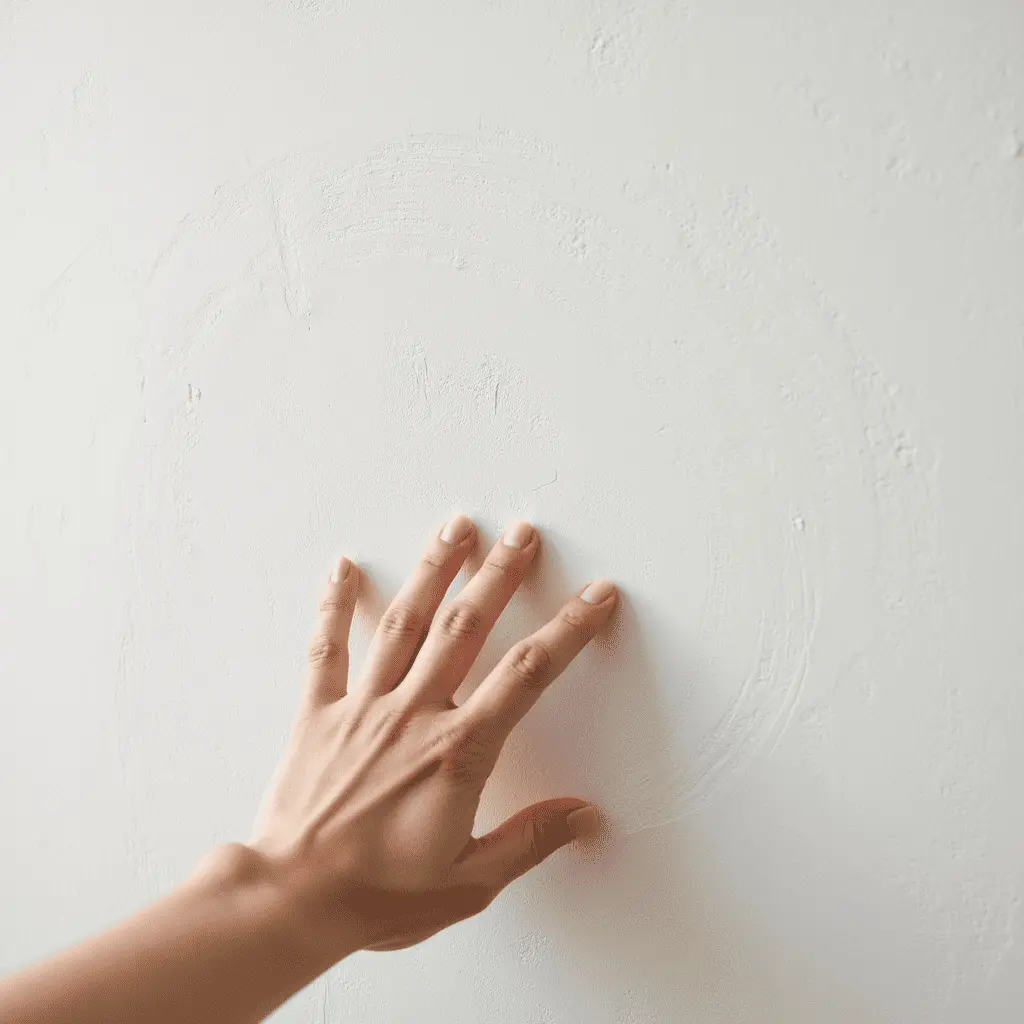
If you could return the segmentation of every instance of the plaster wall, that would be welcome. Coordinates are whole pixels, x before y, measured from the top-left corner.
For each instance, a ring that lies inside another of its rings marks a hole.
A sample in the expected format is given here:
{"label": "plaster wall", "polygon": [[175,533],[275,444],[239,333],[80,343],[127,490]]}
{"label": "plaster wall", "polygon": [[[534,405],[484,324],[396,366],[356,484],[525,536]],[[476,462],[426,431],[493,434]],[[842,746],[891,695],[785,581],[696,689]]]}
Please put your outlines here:
{"label": "plaster wall", "polygon": [[458,1024],[1007,1022],[1024,1018],[1024,787],[1021,584],[1024,573],[1024,8],[1018,2],[527,2],[375,3],[311,0],[154,4],[0,2],[0,866],[0,970],[10,970],[107,924],[175,884],[211,844],[244,838],[292,717],[315,598],[335,550],[359,560],[370,579],[355,630],[354,659],[432,528],[456,510],[472,514],[490,540],[511,517],[531,517],[546,538],[538,571],[510,607],[467,685],[586,578],[609,574],[624,590],[618,621],[545,696],[507,747],[481,809],[481,830],[542,796],[578,793],[603,805],[615,829],[600,852],[559,854],[477,918],[402,954],[357,954],[281,1009],[277,1021]]}

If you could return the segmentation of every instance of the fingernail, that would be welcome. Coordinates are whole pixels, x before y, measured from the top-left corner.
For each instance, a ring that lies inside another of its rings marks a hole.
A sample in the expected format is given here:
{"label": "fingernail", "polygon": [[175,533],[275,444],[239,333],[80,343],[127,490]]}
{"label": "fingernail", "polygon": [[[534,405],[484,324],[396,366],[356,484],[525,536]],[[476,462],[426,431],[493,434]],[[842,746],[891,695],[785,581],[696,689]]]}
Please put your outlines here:
{"label": "fingernail", "polygon": [[568,828],[574,838],[587,838],[597,835],[600,830],[601,819],[598,809],[592,805],[587,805],[568,814],[565,820]]}
{"label": "fingernail", "polygon": [[352,563],[344,556],[339,556],[331,574],[331,582],[337,584],[346,578],[349,572]]}
{"label": "fingernail", "polygon": [[457,544],[467,538],[473,527],[472,521],[466,516],[461,514],[447,522],[440,533],[440,539],[450,544]]}
{"label": "fingernail", "polygon": [[582,600],[592,604],[600,604],[609,598],[615,591],[615,585],[609,580],[605,579],[601,579],[592,582],[583,592],[580,596]]}
{"label": "fingernail", "polygon": [[504,545],[509,547],[518,549],[522,548],[528,544],[532,537],[534,532],[532,525],[523,521],[518,521],[512,525],[504,532],[502,540]]}

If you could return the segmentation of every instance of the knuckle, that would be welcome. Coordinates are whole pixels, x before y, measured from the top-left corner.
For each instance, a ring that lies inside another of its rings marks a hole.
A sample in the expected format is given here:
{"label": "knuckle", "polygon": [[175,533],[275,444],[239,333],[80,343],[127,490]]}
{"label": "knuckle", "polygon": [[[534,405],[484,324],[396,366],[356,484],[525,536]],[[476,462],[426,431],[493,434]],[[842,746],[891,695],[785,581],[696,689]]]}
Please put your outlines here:
{"label": "knuckle", "polygon": [[509,575],[516,564],[515,558],[502,558],[492,554],[485,559],[484,566],[494,571],[503,575]]}
{"label": "knuckle", "polygon": [[439,546],[432,546],[423,554],[421,559],[422,563],[436,570],[440,570],[444,568],[448,558],[448,550],[442,550]]}
{"label": "knuckle", "polygon": [[540,864],[543,859],[539,832],[535,820],[531,817],[527,817],[522,823],[519,841],[516,845],[516,850],[506,866],[506,881],[510,881],[520,877],[528,871]]}
{"label": "knuckle", "polygon": [[342,664],[347,656],[347,647],[332,638],[323,634],[319,634],[310,641],[308,659],[311,666],[315,668],[332,668]]}
{"label": "knuckle", "polygon": [[483,629],[483,617],[477,609],[465,601],[461,601],[450,604],[438,613],[437,628],[442,635],[454,640],[474,640],[479,638]]}
{"label": "knuckle", "polygon": [[583,609],[575,604],[569,604],[559,612],[559,619],[571,629],[577,632],[583,633],[587,630],[588,622],[588,617]]}
{"label": "knuckle", "polygon": [[319,612],[325,615],[337,613],[347,607],[348,602],[335,596],[328,596],[321,599],[319,606]]}
{"label": "knuckle", "polygon": [[523,683],[529,686],[543,686],[551,669],[552,661],[550,653],[543,644],[535,640],[522,641],[510,653],[509,668],[513,675]]}
{"label": "knuckle", "polygon": [[380,630],[385,636],[395,639],[405,640],[418,638],[423,630],[423,618],[418,611],[408,604],[393,604],[385,612],[380,623]]}

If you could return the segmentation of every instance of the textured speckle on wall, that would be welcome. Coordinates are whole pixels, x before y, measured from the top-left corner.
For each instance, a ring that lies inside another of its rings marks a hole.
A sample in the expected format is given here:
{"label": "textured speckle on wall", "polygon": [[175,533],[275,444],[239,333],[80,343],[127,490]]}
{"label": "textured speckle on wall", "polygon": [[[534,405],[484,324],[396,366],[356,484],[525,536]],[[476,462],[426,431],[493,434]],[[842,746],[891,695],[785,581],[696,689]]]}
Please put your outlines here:
{"label": "textured speckle on wall", "polygon": [[502,650],[593,574],[613,576],[626,596],[613,630],[578,660],[509,741],[481,810],[481,829],[543,795],[574,794],[598,800],[614,825],[603,851],[555,857],[478,918],[407,952],[349,959],[278,1012],[279,1021],[741,1022],[1019,1021],[1024,1008],[1019,932],[1024,850],[1020,603],[1024,332],[1024,78],[1021,7],[956,0],[940,13],[906,4],[484,3],[237,2],[158,10],[106,1],[91,5],[0,5],[0,129],[7,154],[0,208],[3,536],[0,760],[4,847],[0,970],[12,969],[105,924],[179,880],[212,843],[244,838],[293,714],[312,602],[336,549],[360,561],[369,577],[355,636],[356,658],[431,527],[461,509],[493,537],[510,517],[528,516],[543,529],[545,552],[466,683],[471,688]]}

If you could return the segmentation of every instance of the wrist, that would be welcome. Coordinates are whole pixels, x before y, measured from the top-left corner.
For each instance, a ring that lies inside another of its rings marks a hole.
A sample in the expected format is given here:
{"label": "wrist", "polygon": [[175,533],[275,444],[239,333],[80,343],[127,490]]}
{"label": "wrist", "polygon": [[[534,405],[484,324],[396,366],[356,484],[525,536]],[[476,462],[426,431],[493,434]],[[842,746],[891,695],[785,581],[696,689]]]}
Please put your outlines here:
{"label": "wrist", "polygon": [[288,864],[241,843],[231,843],[215,848],[203,857],[189,881],[191,885],[238,915],[246,928],[254,929],[312,979],[360,948],[350,929],[340,900],[328,900],[314,896],[313,888]]}

